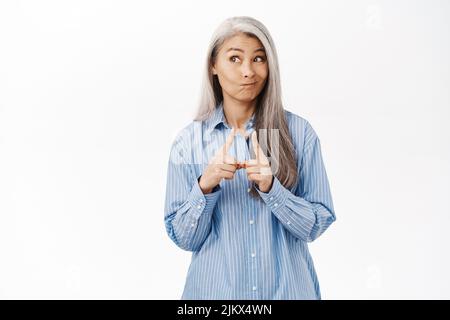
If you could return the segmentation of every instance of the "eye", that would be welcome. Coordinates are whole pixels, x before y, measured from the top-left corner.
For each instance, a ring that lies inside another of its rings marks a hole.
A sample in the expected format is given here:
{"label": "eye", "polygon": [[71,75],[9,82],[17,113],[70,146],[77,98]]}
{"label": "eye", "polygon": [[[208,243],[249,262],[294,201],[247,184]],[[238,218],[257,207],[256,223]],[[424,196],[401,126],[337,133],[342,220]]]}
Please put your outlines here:
{"label": "eye", "polygon": [[231,56],[230,59],[230,61],[235,62],[237,62],[233,59],[236,58],[240,58],[237,56]]}
{"label": "eye", "polygon": [[[265,61],[265,58],[262,56],[259,56],[255,57],[254,61],[258,62],[263,62]],[[232,56],[228,59],[232,62],[236,62],[239,60],[235,60],[240,58],[237,56]],[[261,59],[258,61],[257,60],[257,59]]]}

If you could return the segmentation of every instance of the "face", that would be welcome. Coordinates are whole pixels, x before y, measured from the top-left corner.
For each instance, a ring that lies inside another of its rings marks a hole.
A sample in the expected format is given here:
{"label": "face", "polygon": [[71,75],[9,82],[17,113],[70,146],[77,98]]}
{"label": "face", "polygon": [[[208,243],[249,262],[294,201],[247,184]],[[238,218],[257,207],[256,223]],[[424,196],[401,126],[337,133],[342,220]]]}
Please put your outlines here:
{"label": "face", "polygon": [[217,54],[216,60],[212,70],[213,74],[217,75],[224,97],[227,96],[242,102],[252,102],[257,97],[264,87],[268,74],[268,66],[264,49],[260,41],[256,38],[250,37],[244,34],[238,34],[226,40]]}

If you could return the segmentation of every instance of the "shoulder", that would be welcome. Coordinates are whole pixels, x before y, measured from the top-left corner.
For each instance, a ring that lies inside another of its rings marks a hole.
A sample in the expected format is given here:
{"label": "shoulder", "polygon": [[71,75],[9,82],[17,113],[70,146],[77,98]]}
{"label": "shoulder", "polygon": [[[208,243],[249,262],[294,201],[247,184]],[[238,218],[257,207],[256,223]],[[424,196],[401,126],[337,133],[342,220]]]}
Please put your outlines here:
{"label": "shoulder", "polygon": [[171,152],[184,157],[188,157],[192,148],[195,144],[198,137],[201,137],[202,127],[204,125],[203,121],[199,121],[193,120],[177,131],[172,141]]}
{"label": "shoulder", "polygon": [[190,123],[186,124],[182,127],[178,131],[175,137],[175,140],[180,139],[185,139],[194,133],[195,130],[198,125],[199,122],[197,121],[191,121]]}
{"label": "shoulder", "polygon": [[318,137],[316,132],[309,120],[304,117],[297,114],[289,110],[285,109],[285,114],[286,118],[293,141],[295,144],[303,146],[311,145]]}

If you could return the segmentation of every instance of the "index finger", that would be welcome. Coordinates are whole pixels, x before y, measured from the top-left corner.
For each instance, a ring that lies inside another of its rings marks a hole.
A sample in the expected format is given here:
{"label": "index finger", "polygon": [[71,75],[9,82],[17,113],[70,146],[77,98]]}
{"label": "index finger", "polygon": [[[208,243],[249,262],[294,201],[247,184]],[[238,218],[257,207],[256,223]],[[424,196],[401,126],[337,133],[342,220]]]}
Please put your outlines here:
{"label": "index finger", "polygon": [[223,146],[223,154],[227,154],[233,142],[235,135],[235,128],[232,128],[232,129],[229,135],[227,136],[225,144]]}
{"label": "index finger", "polygon": [[259,160],[261,155],[261,150],[259,144],[257,140],[257,135],[256,131],[253,131],[251,135],[252,143],[254,148],[255,156],[256,154],[256,159]]}

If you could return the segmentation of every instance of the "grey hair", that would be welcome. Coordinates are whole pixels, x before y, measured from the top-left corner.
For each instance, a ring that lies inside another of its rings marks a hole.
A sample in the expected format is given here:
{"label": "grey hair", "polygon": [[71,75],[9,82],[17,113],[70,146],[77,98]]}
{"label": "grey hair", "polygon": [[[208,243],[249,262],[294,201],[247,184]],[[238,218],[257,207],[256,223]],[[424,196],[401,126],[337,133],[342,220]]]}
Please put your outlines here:
{"label": "grey hair", "polygon": [[[279,65],[275,45],[267,29],[260,21],[248,16],[237,16],[228,18],[220,24],[212,35],[206,56],[206,62],[199,105],[194,121],[204,121],[212,115],[217,105],[223,101],[222,90],[217,77],[212,72],[212,67],[219,51],[224,42],[235,35],[241,33],[258,39],[265,49],[269,71],[265,86],[257,98],[257,106],[255,112],[254,128],[258,136],[258,141],[261,141],[260,129],[267,129],[267,132],[278,131],[277,137],[278,141],[274,143],[272,134],[264,135],[267,140],[264,144],[269,156],[273,148],[278,153],[276,158],[271,156],[271,161],[275,161],[278,169],[273,173],[286,188],[294,187],[298,180],[296,157],[295,151],[289,131],[284,109],[282,104]],[[251,192],[252,196],[259,197],[257,191],[253,188]]]}

